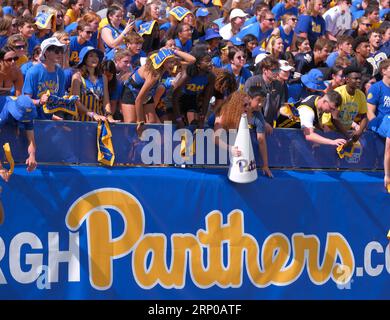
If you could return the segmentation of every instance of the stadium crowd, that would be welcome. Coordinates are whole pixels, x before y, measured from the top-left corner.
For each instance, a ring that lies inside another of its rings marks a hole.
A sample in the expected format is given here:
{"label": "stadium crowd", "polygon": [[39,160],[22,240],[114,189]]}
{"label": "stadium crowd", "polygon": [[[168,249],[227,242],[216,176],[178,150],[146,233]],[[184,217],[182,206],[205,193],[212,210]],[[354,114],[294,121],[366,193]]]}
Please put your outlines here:
{"label": "stadium crowd", "polygon": [[[3,1],[0,11],[0,126],[10,122],[25,130],[29,141],[27,167],[32,171],[36,167],[33,119],[124,122],[137,124],[137,131],[141,134],[145,123],[158,123],[170,120],[181,127],[187,124],[228,129],[237,128],[242,113],[247,112],[250,127],[255,128],[264,165],[263,173],[272,178],[268,163],[266,137],[276,127],[300,127],[306,139],[314,143],[341,146],[357,142],[365,130],[373,130],[386,139],[384,166],[385,170],[384,185],[390,185],[390,58],[390,0],[281,0],[167,0],[25,0],[21,1]],[[50,96],[64,97],[78,96],[76,114],[61,110],[51,113],[44,111]],[[331,140],[320,133],[333,130],[340,132],[340,138]],[[6,171],[0,167],[2,179],[8,180]],[[232,154],[239,155],[241,150],[231,147]]]}

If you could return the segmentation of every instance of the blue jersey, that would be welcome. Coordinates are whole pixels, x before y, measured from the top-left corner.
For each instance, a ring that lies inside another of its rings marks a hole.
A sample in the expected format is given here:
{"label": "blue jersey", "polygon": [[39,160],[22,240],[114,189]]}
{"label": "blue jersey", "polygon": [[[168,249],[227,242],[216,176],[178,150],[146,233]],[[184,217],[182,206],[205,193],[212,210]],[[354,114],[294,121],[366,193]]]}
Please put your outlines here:
{"label": "blue jersey", "polygon": [[390,41],[388,41],[380,47],[379,50],[372,54],[370,54],[369,58],[365,59],[373,66],[373,74],[374,76],[378,74],[379,72],[379,67],[380,63],[390,57]]}
{"label": "blue jersey", "polygon": [[[64,90],[65,79],[63,69],[56,65],[54,72],[48,72],[41,62],[32,67],[28,70],[26,75],[23,87],[23,94],[29,95],[33,99],[38,99],[49,90],[51,94],[61,97],[65,95],[65,88]],[[43,112],[42,108],[37,108],[38,115],[37,119],[46,119],[51,118],[51,115],[47,115]]]}
{"label": "blue jersey", "polygon": [[307,33],[308,37],[308,39],[312,48],[314,47],[314,44],[318,38],[325,34],[326,30],[326,23],[324,19],[319,15],[316,17],[305,15],[300,15],[298,21],[297,25],[295,29],[295,33],[298,35],[301,33]]}
{"label": "blue jersey", "polygon": [[199,75],[192,77],[186,84],[183,90],[184,93],[188,95],[197,95],[203,92],[206,87],[208,83],[208,76],[206,75]]}
{"label": "blue jersey", "polygon": [[91,42],[88,41],[82,44],[79,44],[77,40],[77,36],[70,37],[69,53],[70,57],[69,61],[71,65],[77,65],[79,62],[79,54],[82,49],[83,48],[87,46],[93,46]]}
{"label": "blue jersey", "polygon": [[[94,112],[98,114],[103,115],[103,109],[104,87],[104,83],[103,78],[101,75],[94,84],[89,78],[81,78],[82,82],[80,92],[80,101],[89,111]],[[79,120],[84,121],[93,121],[88,116],[84,114],[79,116]]]}
{"label": "blue jersey", "polygon": [[[131,75],[128,80],[123,84],[128,87],[136,98],[138,95],[145,82],[145,79],[144,79],[140,76],[138,71],[139,69],[138,67]],[[159,83],[157,80],[156,82],[149,91],[144,101],[148,101],[150,98],[154,96],[156,90]]]}
{"label": "blue jersey", "polygon": [[[111,32],[113,39],[117,39],[123,30],[122,26],[121,25],[118,29],[111,26],[111,25],[107,25],[102,28],[108,28]],[[110,47],[109,47],[103,40],[105,50],[105,54],[106,54],[113,49]]]}
{"label": "blue jersey", "polygon": [[367,97],[367,102],[376,106],[376,112],[375,112],[377,117],[383,117],[386,115],[390,115],[390,87],[383,83],[383,81],[381,81],[374,83],[370,88]]}
{"label": "blue jersey", "polygon": [[283,2],[278,2],[272,9],[272,13],[274,14],[276,21],[279,21],[284,14],[292,14],[298,17],[298,8],[294,7],[287,9],[285,7],[285,3]]}

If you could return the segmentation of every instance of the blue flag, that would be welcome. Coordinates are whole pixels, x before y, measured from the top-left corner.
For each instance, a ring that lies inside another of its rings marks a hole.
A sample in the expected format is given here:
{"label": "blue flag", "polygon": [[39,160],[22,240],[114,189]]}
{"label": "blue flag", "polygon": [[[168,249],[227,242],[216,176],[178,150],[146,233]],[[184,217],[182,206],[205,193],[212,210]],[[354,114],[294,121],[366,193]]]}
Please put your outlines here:
{"label": "blue flag", "polygon": [[153,20],[141,24],[139,28],[138,34],[142,36],[145,35],[143,34],[149,35],[151,34],[154,26],[156,22],[157,21]]}
{"label": "blue flag", "polygon": [[111,166],[113,166],[115,158],[115,155],[111,139],[112,135],[109,125],[108,121],[103,122],[99,121],[97,129],[97,137],[98,157],[98,161],[103,164]]}
{"label": "blue flag", "polygon": [[60,97],[53,95],[49,95],[48,99],[46,103],[43,107],[44,112],[47,113],[54,113],[60,111],[62,111],[70,114],[74,116],[77,116],[78,112],[77,111],[76,103],[80,97],[76,96],[68,96]]}

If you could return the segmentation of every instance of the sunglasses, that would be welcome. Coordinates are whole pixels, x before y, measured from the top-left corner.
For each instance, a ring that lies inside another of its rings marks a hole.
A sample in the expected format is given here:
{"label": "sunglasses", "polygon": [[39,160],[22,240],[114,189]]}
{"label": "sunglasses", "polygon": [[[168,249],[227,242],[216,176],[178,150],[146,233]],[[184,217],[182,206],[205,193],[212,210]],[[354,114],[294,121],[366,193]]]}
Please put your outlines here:
{"label": "sunglasses", "polygon": [[51,47],[47,49],[47,51],[54,52],[56,54],[58,54],[63,53],[63,49],[61,48],[55,47]]}
{"label": "sunglasses", "polygon": [[367,27],[372,27],[372,24],[368,23],[361,23],[361,24],[366,26]]}
{"label": "sunglasses", "polygon": [[19,59],[16,55],[15,57],[11,57],[11,58],[4,59],[4,61],[9,62],[13,61],[14,62],[15,62]]}
{"label": "sunglasses", "polygon": [[271,72],[275,74],[280,72],[280,69],[276,68],[274,69],[272,69]]}
{"label": "sunglasses", "polygon": [[297,18],[291,18],[292,21],[295,22],[297,21]]}
{"label": "sunglasses", "polygon": [[25,49],[25,45],[16,45],[18,46],[14,46],[14,47],[16,50],[20,50]]}
{"label": "sunglasses", "polygon": [[93,34],[93,31],[84,31],[86,34],[91,35]]}
{"label": "sunglasses", "polygon": [[270,18],[268,19],[264,19],[267,20],[271,22],[275,22],[275,19],[274,18]]}
{"label": "sunglasses", "polygon": [[246,59],[246,57],[242,56],[238,56],[235,58],[240,59]]}
{"label": "sunglasses", "polygon": [[62,15],[57,15],[56,17],[58,18],[56,19],[63,18],[65,17]]}

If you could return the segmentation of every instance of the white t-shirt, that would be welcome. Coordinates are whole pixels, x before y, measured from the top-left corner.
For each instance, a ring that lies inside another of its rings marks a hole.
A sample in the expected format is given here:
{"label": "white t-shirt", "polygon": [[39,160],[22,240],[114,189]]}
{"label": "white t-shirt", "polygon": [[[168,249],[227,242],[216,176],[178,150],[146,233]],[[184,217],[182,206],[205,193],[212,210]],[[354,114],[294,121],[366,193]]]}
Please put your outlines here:
{"label": "white t-shirt", "polygon": [[326,25],[326,30],[334,36],[341,35],[345,30],[350,29],[351,29],[352,21],[352,17],[350,12],[348,8],[343,15],[339,6],[335,6],[324,13],[323,18],[325,19]]}

